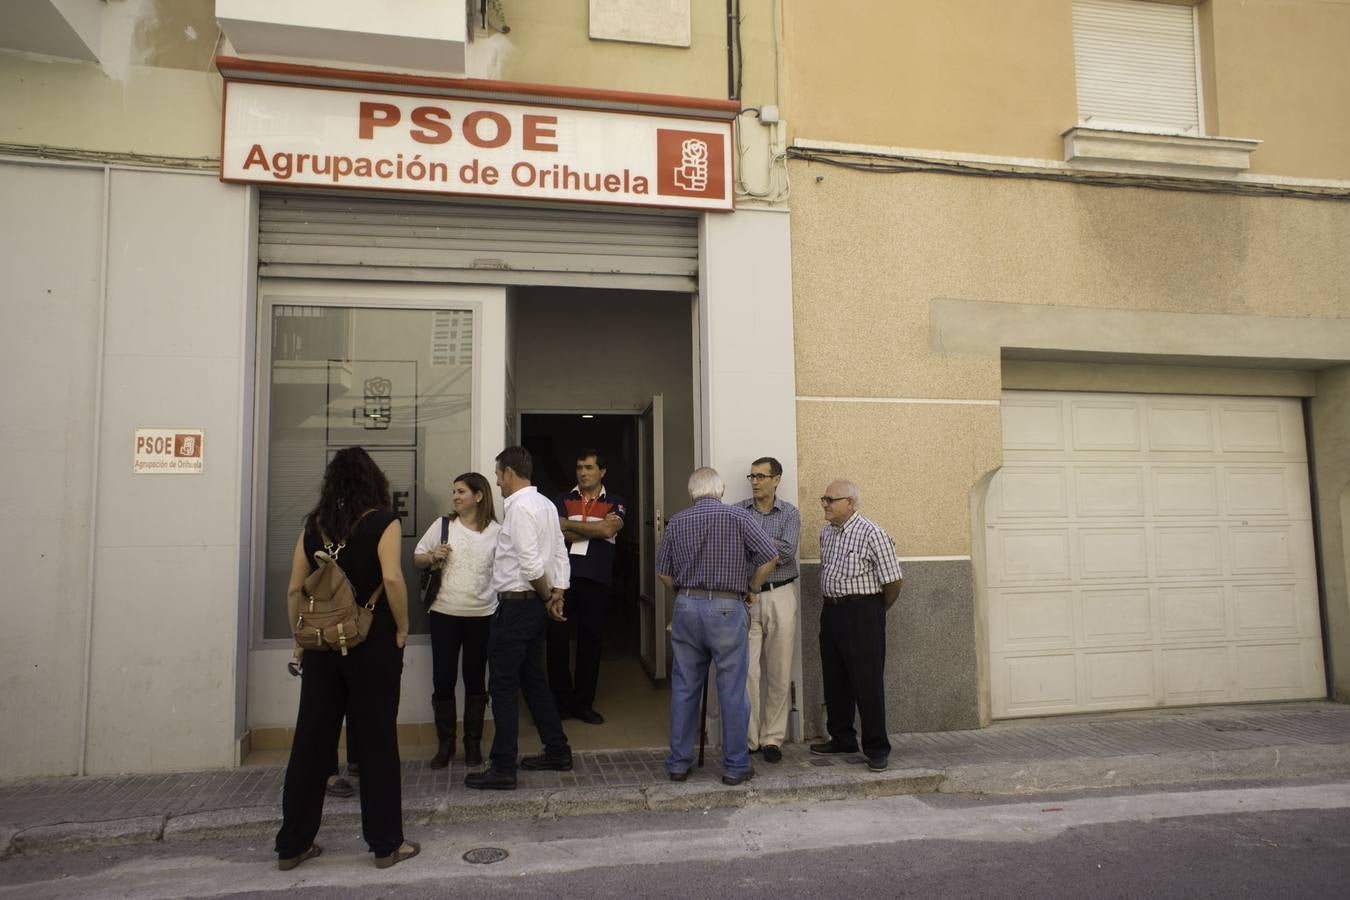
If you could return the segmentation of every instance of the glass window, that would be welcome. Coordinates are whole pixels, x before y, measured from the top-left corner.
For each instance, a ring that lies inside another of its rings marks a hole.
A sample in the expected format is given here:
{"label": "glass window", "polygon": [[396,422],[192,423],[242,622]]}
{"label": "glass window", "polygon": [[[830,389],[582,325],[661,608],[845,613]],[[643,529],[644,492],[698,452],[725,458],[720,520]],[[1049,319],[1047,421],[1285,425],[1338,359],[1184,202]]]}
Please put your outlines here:
{"label": "glass window", "polygon": [[294,546],[305,516],[317,501],[323,470],[337,449],[355,445],[364,446],[389,479],[394,508],[402,523],[404,576],[409,588],[411,631],[424,634],[427,620],[418,596],[420,572],[412,565],[412,550],[423,531],[449,508],[451,478],[472,468],[473,314],[469,311],[277,305],[272,307],[263,637],[287,640],[291,634],[286,612],[286,591]]}

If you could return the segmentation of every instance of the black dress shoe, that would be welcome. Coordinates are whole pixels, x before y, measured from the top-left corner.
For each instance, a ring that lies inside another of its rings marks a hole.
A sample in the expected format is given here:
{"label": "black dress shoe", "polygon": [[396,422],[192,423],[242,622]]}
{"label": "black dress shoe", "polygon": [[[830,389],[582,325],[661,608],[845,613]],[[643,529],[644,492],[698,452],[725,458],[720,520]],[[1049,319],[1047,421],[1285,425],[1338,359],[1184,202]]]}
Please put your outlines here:
{"label": "black dress shoe", "polygon": [[573,767],[573,759],[570,749],[561,755],[551,755],[546,752],[538,755],[523,757],[520,761],[520,768],[531,771],[571,771]]}
{"label": "black dress shoe", "polygon": [[809,748],[811,753],[817,755],[831,755],[850,754],[859,752],[857,746],[851,747],[847,747],[832,740],[825,742],[811,744]]}
{"label": "black dress shoe", "polygon": [[604,717],[594,709],[588,708],[576,710],[573,714],[575,718],[586,724],[593,725],[602,725],[605,721]]}
{"label": "black dress shoe", "polygon": [[688,778],[689,773],[687,770],[682,772],[669,772],[669,777],[672,782],[685,782]]}
{"label": "black dress shoe", "polygon": [[514,790],[517,786],[516,776],[512,773],[503,773],[490,768],[482,772],[470,773],[465,776],[464,782],[465,788],[484,790]]}
{"label": "black dress shoe", "polygon": [[867,761],[868,768],[872,771],[883,771],[887,769],[888,765],[888,757],[870,757]]}
{"label": "black dress shoe", "polygon": [[723,775],[721,781],[724,785],[731,786],[738,786],[752,779],[756,775],[755,771],[752,767],[744,773],[738,776]]}
{"label": "black dress shoe", "polygon": [[764,760],[769,763],[779,763],[782,759],[782,753],[779,747],[775,745],[767,745],[761,748]]}

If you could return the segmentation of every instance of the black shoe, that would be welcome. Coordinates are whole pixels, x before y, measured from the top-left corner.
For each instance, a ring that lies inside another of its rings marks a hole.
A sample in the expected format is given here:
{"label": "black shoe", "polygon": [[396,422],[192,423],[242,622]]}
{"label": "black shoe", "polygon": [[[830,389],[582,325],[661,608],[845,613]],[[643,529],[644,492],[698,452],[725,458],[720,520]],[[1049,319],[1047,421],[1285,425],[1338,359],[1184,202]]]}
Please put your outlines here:
{"label": "black shoe", "polygon": [[836,742],[832,740],[820,743],[811,744],[809,748],[810,752],[815,755],[836,755],[858,753],[858,746],[847,747]]}
{"label": "black shoe", "polygon": [[334,776],[326,784],[325,791],[330,796],[338,798],[347,798],[353,796],[355,789],[353,785],[345,778],[338,776]]}
{"label": "black shoe", "polygon": [[465,788],[484,790],[514,790],[517,786],[516,776],[512,773],[503,773],[490,768],[482,772],[470,773],[465,776],[464,782]]}
{"label": "black shoe", "polygon": [[586,724],[593,725],[600,725],[604,724],[605,720],[603,716],[591,707],[575,710],[573,716],[577,719]]}
{"label": "black shoe", "polygon": [[888,757],[870,757],[867,761],[868,768],[872,771],[883,771],[887,769],[888,765]]}
{"label": "black shoe", "polygon": [[723,775],[721,781],[724,785],[731,786],[737,786],[749,781],[756,775],[755,771],[752,767],[744,773],[738,776]]}
{"label": "black shoe", "polygon": [[572,751],[568,750],[561,754],[553,755],[545,752],[538,755],[523,757],[520,761],[520,768],[531,771],[571,771],[573,767]]}
{"label": "black shoe", "polygon": [[768,763],[779,763],[782,759],[782,753],[779,747],[775,745],[767,745],[761,748],[764,760]]}
{"label": "black shoe", "polygon": [[687,781],[689,773],[688,770],[681,772],[669,772],[669,777],[672,782],[683,782]]}

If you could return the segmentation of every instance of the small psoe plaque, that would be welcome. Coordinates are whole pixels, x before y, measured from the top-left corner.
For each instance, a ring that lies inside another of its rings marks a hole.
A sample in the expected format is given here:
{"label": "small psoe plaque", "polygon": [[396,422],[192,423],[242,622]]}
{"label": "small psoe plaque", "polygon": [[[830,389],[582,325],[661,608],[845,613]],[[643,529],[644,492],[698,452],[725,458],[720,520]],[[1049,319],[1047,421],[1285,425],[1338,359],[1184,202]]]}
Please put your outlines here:
{"label": "small psoe plaque", "polygon": [[202,474],[204,470],[204,430],[184,428],[138,428],[135,432],[133,455],[133,473],[138,474]]}

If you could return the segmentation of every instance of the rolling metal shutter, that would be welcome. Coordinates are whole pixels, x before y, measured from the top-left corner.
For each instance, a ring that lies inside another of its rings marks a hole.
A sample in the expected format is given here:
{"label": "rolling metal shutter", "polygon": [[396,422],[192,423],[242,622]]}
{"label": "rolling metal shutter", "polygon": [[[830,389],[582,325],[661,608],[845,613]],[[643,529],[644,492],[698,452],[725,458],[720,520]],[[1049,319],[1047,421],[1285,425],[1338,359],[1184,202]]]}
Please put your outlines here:
{"label": "rolling metal shutter", "polygon": [[515,204],[271,192],[261,194],[259,216],[259,273],[266,277],[284,277],[604,287],[692,292],[698,285],[698,218],[688,213],[532,206]]}
{"label": "rolling metal shutter", "polygon": [[1202,131],[1196,46],[1195,12],[1192,7],[1137,0],[1075,0],[1072,8],[1079,125],[1101,128],[1128,127],[1198,135]]}

